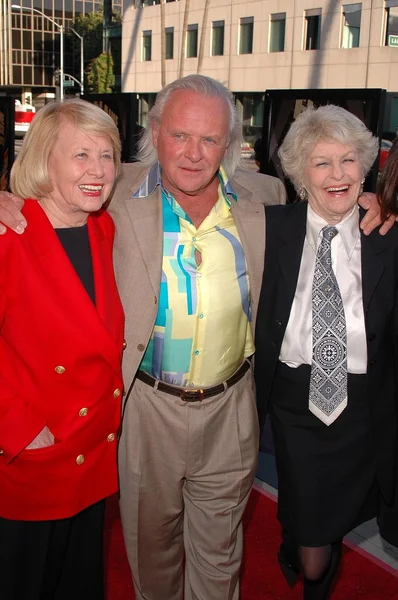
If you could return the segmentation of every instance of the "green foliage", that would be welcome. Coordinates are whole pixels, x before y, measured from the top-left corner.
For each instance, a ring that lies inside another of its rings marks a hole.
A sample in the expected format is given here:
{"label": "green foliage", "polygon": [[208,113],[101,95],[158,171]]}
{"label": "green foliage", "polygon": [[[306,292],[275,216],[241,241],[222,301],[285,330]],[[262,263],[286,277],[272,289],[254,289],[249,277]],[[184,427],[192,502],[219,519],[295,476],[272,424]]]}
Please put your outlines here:
{"label": "green foliage", "polygon": [[112,88],[115,84],[115,80],[113,59],[111,53],[102,53],[92,60],[86,70],[87,84],[87,89],[88,93],[110,93],[114,90]]}
{"label": "green foliage", "polygon": [[[93,93],[112,92],[111,86],[115,84],[114,65],[112,56],[103,52],[103,20],[104,18],[102,6],[98,11],[92,12],[85,15],[81,14],[76,17],[72,25],[74,30],[83,37],[84,51],[85,91],[89,93]],[[70,47],[74,57],[74,71],[76,75],[79,72],[80,66],[80,41],[74,33],[66,29],[66,37],[68,46]],[[112,24],[121,23],[121,17],[119,13],[112,11]]]}
{"label": "green foliage", "polygon": [[[85,65],[102,53],[103,45],[103,11],[101,7],[101,10],[89,13],[85,15],[81,14],[76,17],[73,24],[73,28],[84,38],[84,57]],[[73,46],[78,55],[80,51],[80,41],[73,33],[66,30],[66,34],[68,39]],[[121,23],[121,19],[120,14],[112,11],[112,24],[117,23]]]}
{"label": "green foliage", "polygon": [[[73,27],[80,35],[84,37],[84,58],[86,64],[98,56],[102,52],[103,38],[103,11],[98,11],[84,15],[80,14],[75,19]],[[72,33],[70,34],[74,39],[74,43],[77,44],[76,38]]]}

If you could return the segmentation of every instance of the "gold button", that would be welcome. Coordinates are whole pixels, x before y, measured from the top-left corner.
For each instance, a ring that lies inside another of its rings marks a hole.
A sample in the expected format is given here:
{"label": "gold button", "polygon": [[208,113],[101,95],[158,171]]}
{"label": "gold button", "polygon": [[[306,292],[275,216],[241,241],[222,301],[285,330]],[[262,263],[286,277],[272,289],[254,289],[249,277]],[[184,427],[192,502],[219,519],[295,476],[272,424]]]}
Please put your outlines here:
{"label": "gold button", "polygon": [[122,346],[123,350],[127,347],[127,343],[125,339],[124,338]]}
{"label": "gold button", "polygon": [[63,366],[59,365],[55,367],[55,372],[58,374],[62,374],[64,373],[66,369]]}
{"label": "gold button", "polygon": [[145,346],[142,344],[138,344],[137,349],[142,352],[143,351],[145,350]]}
{"label": "gold button", "polygon": [[87,416],[88,412],[88,408],[84,407],[79,410],[79,415],[80,417],[84,417]]}
{"label": "gold button", "polygon": [[120,396],[121,392],[121,391],[118,387],[113,393],[114,398],[118,398]]}
{"label": "gold button", "polygon": [[3,455],[4,454],[4,450],[0,449],[0,455]]}
{"label": "gold button", "polygon": [[78,465],[82,465],[84,463],[84,459],[85,461],[84,455],[79,455],[78,457],[77,455],[76,462]]}
{"label": "gold button", "polygon": [[115,435],[114,433],[110,433],[107,437],[107,441],[109,442],[113,442],[115,439]]}

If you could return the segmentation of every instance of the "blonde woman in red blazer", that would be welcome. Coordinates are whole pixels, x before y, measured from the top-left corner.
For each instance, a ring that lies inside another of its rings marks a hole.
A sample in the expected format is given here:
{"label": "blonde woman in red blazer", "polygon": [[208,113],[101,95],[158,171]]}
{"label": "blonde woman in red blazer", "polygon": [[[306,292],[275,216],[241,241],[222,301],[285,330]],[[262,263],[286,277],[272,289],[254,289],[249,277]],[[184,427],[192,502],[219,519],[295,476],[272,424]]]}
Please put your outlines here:
{"label": "blonde woman in red blazer", "polygon": [[13,233],[0,239],[0,591],[1,600],[101,600],[103,593],[102,547],[104,499],[117,491],[116,452],[122,390],[121,364],[124,317],[113,274],[112,255],[114,225],[109,215],[101,209],[112,189],[120,164],[120,143],[117,129],[110,117],[97,107],[79,99],[47,105],[35,117],[11,174],[11,189],[26,199],[24,213],[30,225],[23,237]]}

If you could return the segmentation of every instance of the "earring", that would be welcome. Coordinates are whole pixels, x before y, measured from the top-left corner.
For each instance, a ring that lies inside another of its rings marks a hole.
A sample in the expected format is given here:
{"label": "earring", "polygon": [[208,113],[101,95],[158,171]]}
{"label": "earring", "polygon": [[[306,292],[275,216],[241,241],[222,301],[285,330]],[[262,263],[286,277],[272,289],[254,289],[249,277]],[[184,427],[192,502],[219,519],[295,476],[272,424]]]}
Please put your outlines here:
{"label": "earring", "polygon": [[365,180],[364,178],[361,182],[359,193],[359,196],[361,196],[363,192],[363,187]]}
{"label": "earring", "polygon": [[304,201],[308,199],[308,195],[307,190],[303,187],[302,186],[299,190],[299,197],[301,201]]}

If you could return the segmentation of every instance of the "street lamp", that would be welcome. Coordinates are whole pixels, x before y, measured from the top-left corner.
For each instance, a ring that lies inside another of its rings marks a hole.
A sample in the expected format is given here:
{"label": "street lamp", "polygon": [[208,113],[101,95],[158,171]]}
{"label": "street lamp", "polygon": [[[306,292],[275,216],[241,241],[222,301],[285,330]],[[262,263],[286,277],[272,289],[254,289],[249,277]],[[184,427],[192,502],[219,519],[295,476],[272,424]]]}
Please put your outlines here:
{"label": "street lamp", "polygon": [[85,94],[84,93],[84,58],[83,41],[83,37],[73,28],[69,26],[68,29],[72,31],[80,40],[80,64],[81,68],[80,71],[81,83],[80,81],[81,95]]}
{"label": "street lamp", "polygon": [[64,29],[63,25],[60,25],[55,21],[39,10],[35,8],[31,7],[23,7],[19,5],[14,5],[14,4],[10,6],[12,9],[16,9],[27,12],[34,12],[40,15],[55,25],[59,29],[60,33],[60,89],[60,100],[62,101],[64,97]]}

